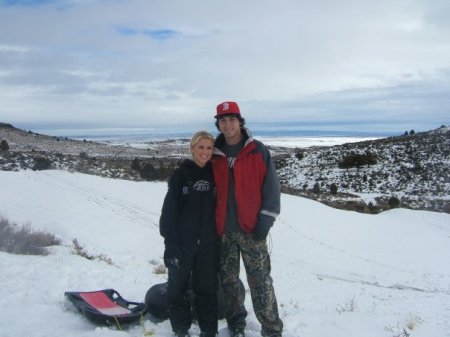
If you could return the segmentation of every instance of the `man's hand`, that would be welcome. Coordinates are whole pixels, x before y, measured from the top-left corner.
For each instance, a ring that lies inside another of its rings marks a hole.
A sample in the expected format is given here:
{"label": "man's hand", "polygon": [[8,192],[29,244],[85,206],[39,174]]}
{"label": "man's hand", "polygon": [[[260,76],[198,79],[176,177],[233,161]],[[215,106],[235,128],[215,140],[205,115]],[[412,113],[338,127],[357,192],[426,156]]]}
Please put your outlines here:
{"label": "man's hand", "polygon": [[269,232],[269,231],[273,224],[274,219],[271,217],[267,215],[263,214],[259,214],[258,220],[256,225],[253,231],[252,236],[255,241],[261,241],[265,240]]}

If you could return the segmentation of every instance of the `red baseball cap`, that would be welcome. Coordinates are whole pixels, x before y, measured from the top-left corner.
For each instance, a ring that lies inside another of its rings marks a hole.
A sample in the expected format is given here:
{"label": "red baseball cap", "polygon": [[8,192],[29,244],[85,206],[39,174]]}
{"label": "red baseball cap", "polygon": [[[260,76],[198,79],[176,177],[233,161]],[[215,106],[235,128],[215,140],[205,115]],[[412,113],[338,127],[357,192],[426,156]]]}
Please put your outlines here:
{"label": "red baseball cap", "polygon": [[216,112],[217,112],[216,117],[219,117],[224,115],[235,114],[240,115],[240,111],[239,107],[237,103],[232,101],[226,101],[228,102],[219,103],[221,104],[217,105]]}

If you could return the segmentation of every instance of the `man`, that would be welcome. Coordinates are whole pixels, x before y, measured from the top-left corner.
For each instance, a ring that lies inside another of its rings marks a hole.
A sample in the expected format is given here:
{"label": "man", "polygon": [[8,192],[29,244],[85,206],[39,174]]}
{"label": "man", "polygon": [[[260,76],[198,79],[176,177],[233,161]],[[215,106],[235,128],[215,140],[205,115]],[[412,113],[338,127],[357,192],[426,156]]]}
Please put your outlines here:
{"label": "man", "polygon": [[245,120],[241,115],[237,102],[225,102],[218,105],[216,111],[216,126],[220,132],[216,139],[214,153],[212,160],[213,172],[217,192],[216,207],[216,227],[221,239],[220,273],[225,299],[227,324],[232,337],[244,337],[247,312],[245,308],[243,298],[239,296],[239,275],[241,254],[246,271],[254,310],[262,328],[261,332],[264,337],[282,337],[283,324],[279,316],[277,302],[270,273],[270,258],[267,247],[266,240],[269,231],[280,211],[280,186],[269,151],[261,142],[253,139],[249,130],[245,128]]}

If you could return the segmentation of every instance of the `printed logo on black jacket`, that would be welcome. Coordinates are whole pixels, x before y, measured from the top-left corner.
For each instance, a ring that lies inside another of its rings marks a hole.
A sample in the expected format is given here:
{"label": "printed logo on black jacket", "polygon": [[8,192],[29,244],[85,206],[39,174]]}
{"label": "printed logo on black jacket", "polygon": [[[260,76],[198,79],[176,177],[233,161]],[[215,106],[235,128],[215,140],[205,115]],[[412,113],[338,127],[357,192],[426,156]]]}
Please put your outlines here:
{"label": "printed logo on black jacket", "polygon": [[193,190],[199,192],[206,192],[210,190],[210,184],[208,181],[204,180],[198,180],[193,186]]}

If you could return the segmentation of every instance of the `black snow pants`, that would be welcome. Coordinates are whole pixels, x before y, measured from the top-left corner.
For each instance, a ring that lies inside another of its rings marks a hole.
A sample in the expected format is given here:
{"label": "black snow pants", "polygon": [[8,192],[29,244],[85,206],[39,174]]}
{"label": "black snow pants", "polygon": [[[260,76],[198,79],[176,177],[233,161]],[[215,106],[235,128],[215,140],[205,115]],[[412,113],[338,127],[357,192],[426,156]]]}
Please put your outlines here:
{"label": "black snow pants", "polygon": [[218,267],[218,255],[217,244],[213,243],[204,246],[200,245],[194,249],[182,249],[179,263],[179,267],[174,266],[170,266],[168,270],[168,291],[169,317],[174,333],[187,331],[190,327],[193,319],[192,315],[191,300],[190,296],[194,296],[193,301],[198,319],[199,329],[208,336],[216,334],[218,328],[217,311],[217,297],[218,281],[217,277]]}

